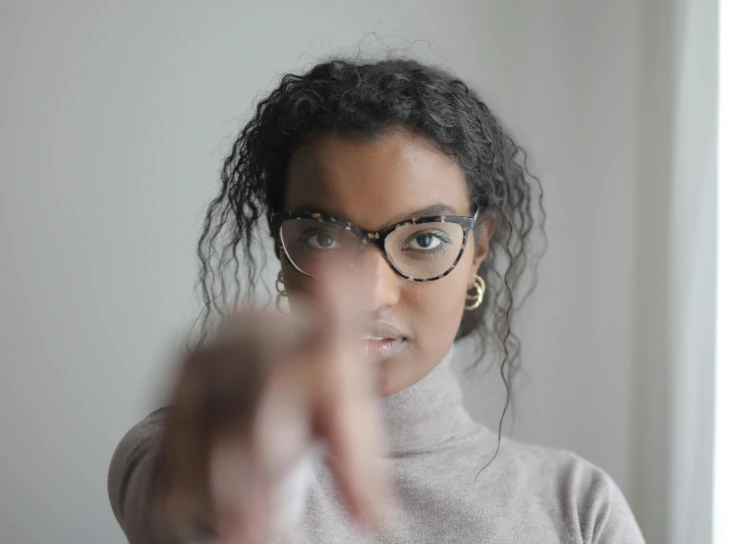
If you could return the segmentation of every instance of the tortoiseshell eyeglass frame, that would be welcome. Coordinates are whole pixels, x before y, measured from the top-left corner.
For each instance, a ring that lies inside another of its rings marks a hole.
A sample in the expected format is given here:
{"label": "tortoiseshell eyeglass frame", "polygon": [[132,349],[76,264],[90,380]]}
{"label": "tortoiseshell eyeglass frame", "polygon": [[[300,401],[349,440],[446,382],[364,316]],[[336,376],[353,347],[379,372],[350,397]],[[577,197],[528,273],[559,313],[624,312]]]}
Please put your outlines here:
{"label": "tortoiseshell eyeglass frame", "polygon": [[[380,248],[391,268],[400,276],[410,281],[419,282],[435,281],[448,275],[457,265],[463,256],[468,240],[469,234],[476,224],[479,208],[473,217],[444,215],[412,217],[398,222],[378,231],[367,231],[347,221],[316,212],[274,212],[271,217],[271,227],[276,241],[287,262],[298,272],[309,277],[316,277],[300,269],[293,261],[287,251],[281,238],[281,228],[286,221],[304,219],[313,220],[323,223],[334,224],[354,233],[360,241],[358,252],[359,255],[367,244],[371,243]],[[462,246],[457,257],[449,269],[437,276],[429,278],[416,278],[408,275],[401,271],[395,264],[385,248],[385,240],[389,234],[406,225],[445,222],[459,224],[463,230]]]}

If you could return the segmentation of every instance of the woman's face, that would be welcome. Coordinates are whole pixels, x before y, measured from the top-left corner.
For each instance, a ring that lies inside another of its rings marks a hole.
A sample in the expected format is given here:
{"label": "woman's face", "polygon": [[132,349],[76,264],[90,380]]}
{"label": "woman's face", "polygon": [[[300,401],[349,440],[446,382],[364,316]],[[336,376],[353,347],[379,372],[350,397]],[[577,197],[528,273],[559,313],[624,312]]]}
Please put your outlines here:
{"label": "woman's face", "polygon": [[[359,139],[333,134],[320,137],[296,151],[289,165],[284,207],[286,211],[315,211],[348,221],[365,230],[376,231],[427,210],[427,215],[472,215],[464,173],[452,159],[437,151],[423,140],[398,129],[375,139]],[[368,319],[373,325],[387,327],[373,336],[399,336],[374,343],[389,344],[378,364],[380,395],[389,395],[413,384],[430,372],[446,353],[455,337],[463,314],[467,290],[472,286],[477,269],[487,254],[489,231],[478,225],[470,235],[463,256],[450,274],[436,281],[416,282],[401,277],[390,266],[383,252],[374,244],[368,244],[358,260],[358,268],[364,276],[364,296]],[[297,272],[282,258],[283,276],[286,290],[291,293],[305,292],[315,280]]]}

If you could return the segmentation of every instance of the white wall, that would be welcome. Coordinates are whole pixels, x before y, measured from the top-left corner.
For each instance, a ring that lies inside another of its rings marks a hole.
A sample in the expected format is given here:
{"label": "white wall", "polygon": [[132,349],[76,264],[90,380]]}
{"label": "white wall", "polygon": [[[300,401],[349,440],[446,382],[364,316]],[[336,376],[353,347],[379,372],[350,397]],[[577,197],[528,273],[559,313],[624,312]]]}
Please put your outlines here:
{"label": "white wall", "polygon": [[[253,99],[285,71],[304,67],[322,54],[353,50],[367,32],[397,33],[396,45],[424,37],[411,49],[430,61],[445,63],[480,89],[510,127],[531,150],[534,169],[544,180],[549,218],[550,251],[541,268],[542,281],[525,317],[525,367],[514,434],[523,439],[572,449],[608,469],[629,495],[632,403],[635,195],[636,87],[638,23],[637,3],[569,0],[443,2],[410,0],[297,2],[5,2],[0,9],[0,154],[0,255],[0,541],[18,543],[71,542],[124,542],[109,508],[104,484],[110,456],[121,435],[153,406],[157,380],[163,375],[172,346],[197,309],[192,292],[196,269],[194,246],[203,207],[214,191],[220,160]],[[468,403],[481,420],[494,425],[501,397],[497,382],[486,379]]]}

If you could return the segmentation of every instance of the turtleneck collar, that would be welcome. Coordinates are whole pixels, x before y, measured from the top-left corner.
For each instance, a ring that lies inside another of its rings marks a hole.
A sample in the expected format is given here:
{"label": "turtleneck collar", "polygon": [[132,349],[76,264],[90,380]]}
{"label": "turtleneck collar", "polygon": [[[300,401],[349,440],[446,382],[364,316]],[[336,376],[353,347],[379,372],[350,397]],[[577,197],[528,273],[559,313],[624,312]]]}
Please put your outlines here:
{"label": "turtleneck collar", "polygon": [[395,455],[432,449],[442,444],[469,434],[477,428],[477,424],[470,418],[463,405],[462,392],[459,381],[450,364],[454,351],[453,344],[447,353],[431,372],[414,384],[389,396],[379,399],[378,403],[387,436],[387,445],[384,454]]}

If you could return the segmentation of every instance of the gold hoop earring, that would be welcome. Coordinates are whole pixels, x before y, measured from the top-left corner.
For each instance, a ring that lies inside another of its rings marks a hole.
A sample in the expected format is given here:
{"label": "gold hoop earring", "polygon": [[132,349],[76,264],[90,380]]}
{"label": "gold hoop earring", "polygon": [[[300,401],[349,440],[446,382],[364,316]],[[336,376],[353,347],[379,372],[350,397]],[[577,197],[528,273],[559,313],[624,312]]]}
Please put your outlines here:
{"label": "gold hoop earring", "polygon": [[284,286],[282,271],[280,270],[277,277],[275,284],[276,289],[277,293],[276,302],[276,308],[280,311],[282,311],[281,304],[283,298],[288,297]]}
{"label": "gold hoop earring", "polygon": [[473,285],[470,289],[474,289],[475,293],[466,295],[466,300],[470,302],[464,306],[464,310],[471,311],[477,309],[482,304],[486,287],[485,281],[479,275],[475,275],[475,279]]}

